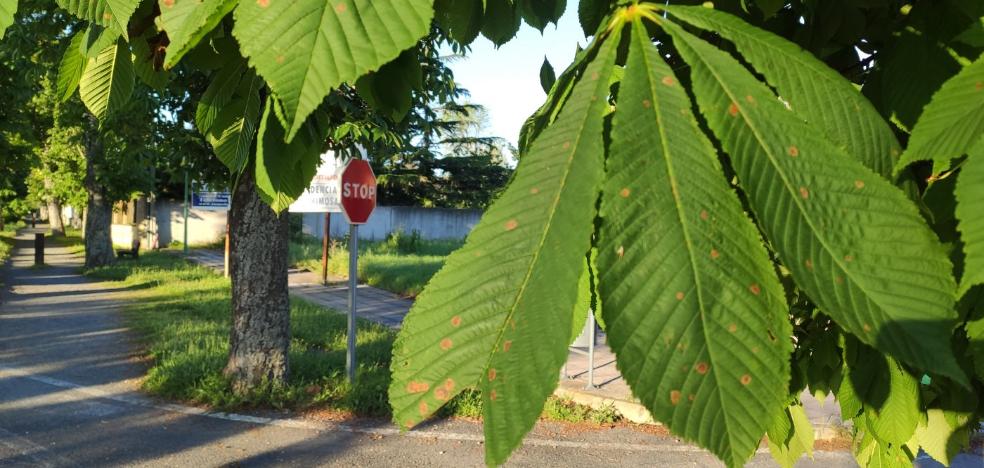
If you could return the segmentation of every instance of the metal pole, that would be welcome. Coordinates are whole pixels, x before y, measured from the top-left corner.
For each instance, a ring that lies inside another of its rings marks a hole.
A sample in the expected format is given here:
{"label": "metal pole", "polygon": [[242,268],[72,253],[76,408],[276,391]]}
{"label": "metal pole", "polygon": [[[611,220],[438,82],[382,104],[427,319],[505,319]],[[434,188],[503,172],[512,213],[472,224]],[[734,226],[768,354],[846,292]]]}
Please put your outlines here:
{"label": "metal pole", "polygon": [[328,254],[330,234],[330,212],[326,212],[324,220],[323,247],[322,256],[322,284],[328,284]]}
{"label": "metal pole", "polygon": [[184,191],[185,195],[183,215],[184,213],[184,231],[183,250],[186,257],[189,253],[188,240],[188,226],[189,210],[190,200],[189,185],[190,185],[188,172],[185,170],[185,178]]}
{"label": "metal pole", "polygon": [[596,388],[594,384],[594,373],[595,363],[594,356],[596,336],[596,329],[594,311],[589,309],[588,314],[588,318],[590,334],[589,342],[588,359],[589,368],[588,369],[588,379],[587,388],[591,389]]}
{"label": "metal pole", "polygon": [[346,369],[349,382],[354,384],[356,373],[356,320],[357,276],[358,236],[358,225],[351,223],[350,228],[349,253],[349,306],[347,340],[347,350]]}
{"label": "metal pole", "polygon": [[35,252],[35,265],[39,265],[39,266],[44,264],[44,253],[45,235],[42,233],[35,233],[35,240],[34,244]]}
{"label": "metal pole", "polygon": [[228,278],[229,276],[230,245],[230,224],[227,222],[225,237],[224,254],[224,277]]}

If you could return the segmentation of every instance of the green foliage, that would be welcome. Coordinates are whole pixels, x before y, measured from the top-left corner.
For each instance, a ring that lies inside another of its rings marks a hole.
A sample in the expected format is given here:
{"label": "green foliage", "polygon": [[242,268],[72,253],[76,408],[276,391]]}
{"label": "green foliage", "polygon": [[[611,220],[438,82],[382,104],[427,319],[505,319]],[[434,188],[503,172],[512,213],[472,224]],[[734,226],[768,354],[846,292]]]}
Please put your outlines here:
{"label": "green foliage", "polygon": [[[602,124],[617,39],[604,46],[587,70],[592,79],[579,82],[569,107],[563,110],[555,125],[546,129],[520,164],[520,173],[475,228],[464,247],[450,256],[444,269],[432,279],[426,292],[420,295],[405,322],[394,352],[394,382],[389,391],[396,420],[404,427],[414,426],[467,386],[476,385],[482,390],[487,441],[486,460],[491,464],[501,464],[535,422],[545,399],[555,388],[559,370],[567,355],[566,349],[583,258],[588,249],[597,190],[602,174]],[[484,274],[493,271],[496,279],[490,282]]]}
{"label": "green foliage", "polygon": [[137,9],[140,0],[56,0],[58,5],[72,14],[79,18],[100,26],[112,29],[126,37],[128,32],[127,26],[130,18]]}
{"label": "green foliage", "polygon": [[[691,65],[696,99],[710,128],[719,136],[722,146],[728,154],[761,225],[785,267],[789,269],[797,284],[844,329],[909,363],[966,383],[949,347],[951,331],[956,322],[951,265],[935,237],[905,194],[834,146],[819,131],[792,116],[769,89],[731,57],[666,22],[663,27],[674,37],[677,49]],[[885,277],[894,279],[885,285]]]}
{"label": "green foliage", "polygon": [[909,145],[896,166],[896,173],[915,161],[926,160],[938,161],[943,164],[949,164],[950,160],[965,154],[984,134],[984,55],[972,64],[964,68],[941,87],[927,106],[913,129]]}
{"label": "green foliage", "polygon": [[[785,316],[782,290],[754,225],[744,214],[738,198],[723,177],[712,145],[700,131],[684,89],[650,41],[640,20],[632,26],[633,36],[619,93],[619,108],[613,120],[601,215],[603,222],[599,244],[600,286],[609,343],[624,364],[619,368],[636,395],[658,420],[665,422],[673,432],[702,444],[731,465],[740,465],[757,446],[771,419],[785,407],[789,370],[788,365],[790,325]],[[727,437],[705,430],[707,424],[722,428]],[[664,313],[660,318],[653,317],[654,308]],[[690,418],[691,413],[705,414],[701,419]]]}
{"label": "green foliage", "polygon": [[800,457],[806,455],[813,459],[814,435],[814,430],[801,403],[790,406],[778,414],[768,431],[768,441],[769,449],[774,459],[784,468],[791,468]]}
{"label": "green foliage", "polygon": [[0,0],[0,39],[3,39],[6,30],[14,21],[15,14],[17,10],[18,0]]}
{"label": "green foliage", "polygon": [[85,34],[80,33],[76,33],[69,43],[67,48],[64,53],[58,68],[57,91],[62,101],[67,101],[73,96],[78,86],[86,65],[87,60],[81,50],[81,46],[82,42],[85,38]]}
{"label": "green foliage", "polygon": [[250,63],[264,79],[283,104],[287,140],[293,139],[306,119],[320,104],[330,91],[345,82],[351,82],[389,62],[427,33],[433,13],[431,0],[398,1],[394,0],[344,0],[335,4],[317,0],[301,0],[289,2],[251,1],[241,2],[235,11],[235,27],[233,31]]}
{"label": "green foliage", "polygon": [[97,57],[90,59],[83,70],[79,83],[79,91],[82,101],[90,111],[99,119],[105,119],[112,113],[123,107],[128,101],[134,89],[135,77],[129,50],[125,42],[121,40],[115,44],[108,46],[99,53]]}
{"label": "green foliage", "polygon": [[160,0],[160,20],[162,30],[166,32],[170,42],[164,62],[164,68],[172,68],[179,62],[181,58],[193,48],[208,34],[214,29],[217,25],[239,2],[234,0]]}
{"label": "green foliage", "polygon": [[[975,146],[968,151],[968,158],[961,169],[954,193],[957,203],[955,214],[958,219],[958,227],[964,247],[964,252],[966,256],[958,296],[963,296],[975,285],[984,284],[984,216],[980,215],[984,212],[984,137],[982,137]],[[984,123],[984,108],[981,108],[980,114]]]}

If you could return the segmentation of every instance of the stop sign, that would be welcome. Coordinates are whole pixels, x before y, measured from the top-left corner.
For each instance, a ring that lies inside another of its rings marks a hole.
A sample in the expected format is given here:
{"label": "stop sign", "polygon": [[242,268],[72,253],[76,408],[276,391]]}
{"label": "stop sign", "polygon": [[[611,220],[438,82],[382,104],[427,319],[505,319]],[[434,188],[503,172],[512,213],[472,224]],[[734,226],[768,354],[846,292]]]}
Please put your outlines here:
{"label": "stop sign", "polygon": [[365,224],[376,205],[377,181],[369,163],[365,160],[353,158],[347,162],[340,172],[339,178],[342,210],[350,224]]}

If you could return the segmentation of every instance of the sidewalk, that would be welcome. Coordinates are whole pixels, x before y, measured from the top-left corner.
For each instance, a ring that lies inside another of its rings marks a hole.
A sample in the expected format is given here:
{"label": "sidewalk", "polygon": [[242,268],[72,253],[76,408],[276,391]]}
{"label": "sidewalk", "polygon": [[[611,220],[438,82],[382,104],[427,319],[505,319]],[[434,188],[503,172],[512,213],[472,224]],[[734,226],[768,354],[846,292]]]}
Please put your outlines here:
{"label": "sidewalk", "polygon": [[[596,409],[612,406],[629,421],[642,424],[654,424],[653,419],[646,408],[632,396],[631,390],[617,369],[614,354],[606,343],[604,333],[599,332],[594,353],[594,388],[588,386],[588,371],[591,366],[587,355],[570,350],[568,361],[561,373],[556,395]],[[360,284],[357,306],[357,316],[398,329],[413,302],[381,289]],[[320,285],[320,275],[302,270],[290,269],[288,279],[291,293],[319,305],[341,311],[348,310],[348,284]],[[831,394],[823,404],[805,391],[801,396],[807,415],[814,427],[816,439],[832,439],[842,434],[846,427],[840,416],[840,409]],[[223,252],[195,248],[187,258],[222,273],[224,263]]]}

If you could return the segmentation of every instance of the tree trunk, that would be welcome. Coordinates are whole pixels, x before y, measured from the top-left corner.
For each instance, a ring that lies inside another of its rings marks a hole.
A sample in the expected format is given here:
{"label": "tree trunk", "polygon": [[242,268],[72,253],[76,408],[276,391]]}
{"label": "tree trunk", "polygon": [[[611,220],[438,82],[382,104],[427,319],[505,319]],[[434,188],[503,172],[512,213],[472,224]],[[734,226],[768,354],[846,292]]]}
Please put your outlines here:
{"label": "tree trunk", "polygon": [[[52,236],[65,236],[65,229],[62,217],[62,211],[60,203],[54,196],[48,196],[46,203],[50,229]],[[50,192],[53,188],[53,182],[50,177],[46,177],[44,183],[46,190]]]}
{"label": "tree trunk", "polygon": [[249,390],[264,382],[283,383],[287,380],[290,336],[289,300],[287,282],[289,224],[286,212],[278,216],[258,195],[252,170],[242,175],[234,192],[230,214],[230,271],[232,283],[232,327],[230,339],[230,354],[224,373],[233,380],[234,391],[241,393]]}
{"label": "tree trunk", "polygon": [[95,118],[90,115],[90,127],[87,131],[85,146],[86,152],[86,170],[85,185],[88,195],[88,203],[85,220],[85,268],[91,268],[109,265],[115,262],[111,236],[112,207],[105,194],[104,188],[99,185],[95,171],[96,162],[103,157],[103,146],[94,122]]}

